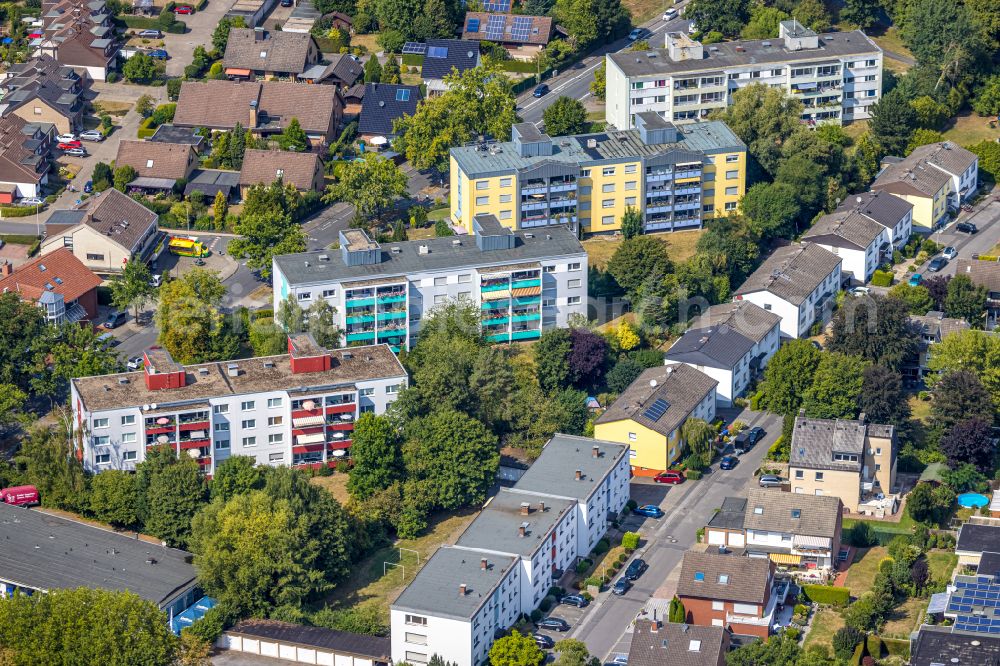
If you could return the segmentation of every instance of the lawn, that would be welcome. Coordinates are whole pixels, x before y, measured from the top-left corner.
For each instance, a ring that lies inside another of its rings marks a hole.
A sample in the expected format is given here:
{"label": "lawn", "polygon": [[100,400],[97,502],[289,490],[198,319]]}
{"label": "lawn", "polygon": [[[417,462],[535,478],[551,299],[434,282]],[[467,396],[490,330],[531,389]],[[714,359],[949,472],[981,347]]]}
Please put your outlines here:
{"label": "lawn", "polygon": [[984,140],[991,141],[1000,137],[1000,129],[989,127],[989,118],[981,117],[974,113],[968,112],[958,116],[951,122],[943,133],[945,139],[950,140],[962,146],[972,145]]}
{"label": "lawn", "polygon": [[911,597],[894,608],[890,613],[880,636],[891,638],[908,639],[911,632],[917,628],[922,621],[929,601],[927,598]]}
{"label": "lawn", "polygon": [[958,557],[954,552],[942,550],[936,550],[928,553],[927,557],[931,579],[940,582],[950,582],[954,571],[958,564]]}
{"label": "lawn", "polygon": [[355,34],[351,36],[351,47],[365,47],[369,53],[375,53],[381,50],[377,43],[378,33],[372,33],[370,34]]}
{"label": "lawn", "polygon": [[[890,27],[882,35],[870,37],[876,44],[883,49],[902,56],[913,58],[913,54],[903,42],[896,27]],[[895,71],[905,71],[911,66],[885,54],[884,60],[884,64]]]}
{"label": "lawn", "polygon": [[803,647],[807,648],[811,645],[816,644],[827,648],[832,645],[832,637],[836,631],[845,626],[845,621],[839,612],[831,608],[823,608],[817,612],[813,618],[810,629],[804,640]]}
{"label": "lawn", "polygon": [[407,230],[407,237],[409,241],[418,240],[423,240],[436,237],[434,225],[429,227],[419,228],[411,228]]}
{"label": "lawn", "polygon": [[660,0],[623,0],[622,5],[628,9],[631,15],[633,25],[639,25],[656,16],[661,14],[665,7],[665,3]]}
{"label": "lawn", "polygon": [[858,549],[855,558],[848,571],[845,586],[850,589],[852,596],[860,597],[862,593],[871,589],[880,561],[887,556],[887,549],[883,547],[875,547],[867,549]]}
{"label": "lawn", "polygon": [[931,409],[932,401],[928,400],[922,400],[917,396],[915,395],[910,397],[908,401],[911,409],[912,417],[925,423],[929,423],[931,416]]}
{"label": "lawn", "polygon": [[853,526],[857,522],[868,522],[875,531],[892,532],[900,534],[911,534],[916,524],[910,516],[904,511],[900,517],[900,521],[878,520],[865,520],[846,518],[843,521],[843,529],[846,530]]}
{"label": "lawn", "polygon": [[[702,234],[702,230],[692,230],[657,234],[649,234],[664,241],[667,245],[669,258],[675,263],[684,261],[691,257],[695,254],[697,241]],[[581,242],[588,254],[590,265],[603,270],[622,241],[622,237],[594,236]]]}
{"label": "lawn", "polygon": [[314,484],[319,486],[325,489],[329,492],[342,504],[346,503],[349,498],[349,494],[347,490],[347,482],[349,478],[349,474],[343,473],[336,473],[332,475],[324,477],[319,476],[313,477],[310,481]]}

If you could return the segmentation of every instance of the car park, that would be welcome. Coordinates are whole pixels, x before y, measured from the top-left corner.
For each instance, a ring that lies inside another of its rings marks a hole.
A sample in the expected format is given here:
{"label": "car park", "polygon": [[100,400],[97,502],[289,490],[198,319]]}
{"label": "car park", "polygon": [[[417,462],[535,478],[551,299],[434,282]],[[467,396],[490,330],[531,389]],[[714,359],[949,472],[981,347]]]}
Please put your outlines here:
{"label": "car park", "polygon": [[552,638],[544,634],[534,633],[532,636],[537,646],[542,649],[549,649],[553,648],[555,643]]}
{"label": "car park", "polygon": [[151,58],[159,60],[168,60],[169,56],[168,52],[164,49],[154,49],[147,54]]}
{"label": "car park", "polygon": [[978,229],[975,224],[968,222],[961,222],[956,225],[956,231],[963,233],[972,234],[977,233]]}
{"label": "car park", "polygon": [[558,603],[565,605],[571,605],[580,608],[586,607],[589,603],[587,599],[581,595],[574,594],[563,596]]}
{"label": "car park", "polygon": [[131,371],[135,371],[143,368],[144,364],[144,360],[143,356],[134,356],[128,360],[127,365],[127,369]]}
{"label": "car park", "polygon": [[548,629],[560,632],[565,632],[569,630],[569,624],[561,618],[553,617],[549,616],[540,620],[535,625],[540,628]]}
{"label": "car park", "polygon": [[738,458],[734,456],[724,456],[720,462],[720,470],[730,470],[736,467],[739,462]]}
{"label": "car park", "polygon": [[628,36],[629,41],[638,41],[643,35],[645,31],[641,28],[635,28],[631,30]]}
{"label": "car park", "polygon": [[163,37],[163,33],[157,29],[145,29],[136,33],[138,37],[142,38],[153,39],[159,39]]}
{"label": "car park", "polygon": [[643,574],[648,567],[647,563],[642,559],[637,558],[630,563],[626,569],[623,575],[628,581],[635,581]]}
{"label": "car park", "polygon": [[634,511],[634,513],[647,517],[660,519],[665,513],[656,505],[644,505],[637,507]]}
{"label": "car park", "polygon": [[762,475],[759,480],[759,486],[765,488],[780,488],[782,484],[781,478],[775,475]]}
{"label": "car park", "polygon": [[73,147],[65,150],[65,154],[70,156],[79,157],[86,157],[88,153],[85,148],[81,147]]}
{"label": "car park", "polygon": [[632,585],[630,581],[624,577],[620,577],[615,583],[612,589],[612,593],[616,595],[621,596],[625,594],[629,590]]}
{"label": "car park", "polygon": [[909,286],[916,287],[914,286],[919,286],[922,280],[922,275],[919,273],[913,273],[910,277],[908,281]]}
{"label": "car park", "polygon": [[928,265],[927,270],[930,272],[938,272],[942,270],[947,264],[948,260],[942,256],[939,256],[932,259]]}
{"label": "car park", "polygon": [[64,133],[66,134],[61,134],[56,137],[57,142],[73,142],[77,140],[77,136],[72,133]]}
{"label": "car park", "polygon": [[549,93],[550,89],[548,85],[543,83],[538,85],[534,90],[532,94],[536,98],[540,98]]}
{"label": "car park", "polygon": [[657,474],[653,478],[654,482],[674,485],[683,483],[685,479],[683,473],[676,471],[669,471],[669,470]]}
{"label": "car park", "polygon": [[127,319],[127,313],[119,311],[117,312],[113,312],[109,315],[107,320],[101,326],[106,329],[113,329],[122,325]]}
{"label": "car park", "polygon": [[193,7],[189,5],[177,5],[174,9],[174,14],[185,15],[191,15],[195,13],[195,11]]}
{"label": "car park", "polygon": [[104,140],[104,137],[102,133],[96,130],[85,130],[79,135],[79,139],[90,141],[99,142]]}
{"label": "car park", "polygon": [[951,260],[958,256],[958,252],[956,248],[951,246],[947,246],[942,252],[941,256],[945,257],[946,259]]}

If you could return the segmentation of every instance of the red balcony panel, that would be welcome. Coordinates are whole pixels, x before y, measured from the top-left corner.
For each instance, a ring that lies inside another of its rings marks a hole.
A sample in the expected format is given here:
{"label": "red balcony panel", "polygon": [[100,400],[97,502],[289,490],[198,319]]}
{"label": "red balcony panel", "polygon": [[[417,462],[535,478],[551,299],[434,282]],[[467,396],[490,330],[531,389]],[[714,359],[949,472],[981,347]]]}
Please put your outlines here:
{"label": "red balcony panel", "polygon": [[313,426],[302,428],[293,428],[292,431],[293,435],[296,436],[312,434],[322,434],[324,431],[324,426],[320,425],[321,426]]}
{"label": "red balcony panel", "polygon": [[297,410],[293,410],[291,415],[292,419],[302,418],[312,416],[321,416],[323,413],[322,408],[313,408],[315,409],[307,410],[303,409]]}
{"label": "red balcony panel", "polygon": [[323,443],[316,444],[298,445],[292,447],[293,454],[300,454],[314,452],[323,450]]}
{"label": "red balcony panel", "polygon": [[174,433],[175,429],[172,425],[166,426],[159,426],[145,429],[146,435],[159,434],[170,434]]}
{"label": "red balcony panel", "polygon": [[353,413],[356,411],[356,404],[352,403],[345,404],[326,407],[326,414],[330,415],[330,414]]}
{"label": "red balcony panel", "polygon": [[353,440],[344,440],[340,441],[332,442],[327,443],[330,450],[337,450],[348,449],[351,445]]}
{"label": "red balcony panel", "polygon": [[205,446],[209,445],[210,441],[207,437],[203,439],[201,439],[186,441],[180,441],[180,449],[188,449],[201,448]]}
{"label": "red balcony panel", "polygon": [[208,430],[211,423],[207,420],[203,420],[205,421],[201,421],[179,424],[180,431]]}
{"label": "red balcony panel", "polygon": [[326,427],[330,430],[335,431],[353,431],[354,427],[354,422],[346,422],[342,423],[330,424]]}
{"label": "red balcony panel", "polygon": [[211,456],[206,456],[208,457],[199,458],[198,460],[198,464],[202,466],[210,466],[212,461]]}

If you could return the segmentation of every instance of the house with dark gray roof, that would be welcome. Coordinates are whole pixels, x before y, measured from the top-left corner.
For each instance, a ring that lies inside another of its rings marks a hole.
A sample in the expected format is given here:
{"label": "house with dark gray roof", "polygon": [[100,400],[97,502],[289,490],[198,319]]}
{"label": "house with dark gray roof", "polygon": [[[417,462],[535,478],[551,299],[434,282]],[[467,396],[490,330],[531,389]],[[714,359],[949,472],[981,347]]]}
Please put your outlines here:
{"label": "house with dark gray roof", "polygon": [[444,80],[446,76],[456,73],[460,74],[481,65],[479,41],[473,41],[450,39],[432,39],[426,41],[426,50],[421,68],[421,78],[426,87],[428,96],[433,96],[445,92],[450,87]]}
{"label": "house with dark gray roof", "polygon": [[979,567],[983,552],[990,552],[1000,549],[1000,521],[988,519],[974,518],[972,522],[967,522],[961,525],[959,529],[955,550],[961,565]]}
{"label": "house with dark gray roof", "polygon": [[355,663],[373,666],[390,666],[391,640],[386,637],[365,635],[315,626],[307,626],[274,620],[248,619],[241,621],[225,631],[215,645],[230,651],[257,654],[277,654],[301,661],[315,657],[315,663],[325,664],[342,663]]}
{"label": "house with dark gray roof", "polygon": [[888,495],[896,491],[896,477],[898,442],[894,426],[868,423],[863,413],[857,420],[796,417],[792,436],[789,465],[789,477],[793,493],[839,497],[846,509],[856,513],[871,513],[881,508],[881,516],[895,511],[896,501]]}
{"label": "house with dark gray roof", "polygon": [[813,243],[795,243],[778,248],[758,267],[734,293],[735,301],[747,300],[781,317],[780,330],[783,336],[798,338],[807,335],[814,323],[823,321],[829,314],[833,297],[840,289],[842,280],[841,269],[841,257]]}
{"label": "house with dark gray roof", "polygon": [[725,656],[731,646],[731,632],[721,627],[713,626],[699,626],[686,623],[666,623],[654,617],[653,619],[639,619],[635,621],[628,656],[628,665],[634,666],[726,666]]}
{"label": "house with dark gray roof", "polygon": [[556,30],[555,22],[551,17],[491,12],[470,11],[466,13],[461,36],[463,40],[487,41],[500,45],[506,49],[512,59],[526,61],[530,61],[540,53],[549,42]]}
{"label": "house with dark gray roof", "polygon": [[4,78],[0,83],[0,116],[17,115],[29,123],[51,123],[59,134],[78,131],[83,126],[82,119],[85,105],[84,94],[89,88],[89,78],[82,76],[71,67],[61,64],[48,55],[42,55],[24,63],[14,64],[3,74]]}
{"label": "house with dark gray roof", "polygon": [[747,499],[739,497],[726,497],[719,509],[715,511],[705,528],[705,541],[711,546],[717,546],[742,549],[745,545],[745,518]]}
{"label": "house with dark gray roof", "polygon": [[753,488],[748,491],[746,510],[744,516],[745,552],[752,557],[767,557],[780,566],[803,571],[826,570],[832,567],[840,552],[842,525],[843,505],[838,497],[779,491],[775,489]]}
{"label": "house with dark gray roof", "polygon": [[365,84],[358,121],[358,132],[362,140],[375,145],[383,145],[396,136],[394,124],[400,117],[413,116],[422,97],[419,86],[414,86],[378,83]]}
{"label": "house with dark gray roof", "polygon": [[289,77],[294,78],[302,74],[320,62],[321,54],[314,38],[309,33],[305,33],[243,28],[232,28],[230,32],[223,60],[226,75],[230,77]]}
{"label": "house with dark gray roof", "polygon": [[204,143],[205,137],[198,133],[197,128],[183,127],[178,127],[171,124],[165,124],[159,126],[148,140],[152,142],[174,144],[188,145],[192,146],[197,153],[200,153]]}
{"label": "house with dark gray roof", "polygon": [[952,626],[940,626],[922,625],[917,632],[911,635],[909,666],[1000,666],[1000,636],[955,630]]}
{"label": "house with dark gray roof", "polygon": [[[917,356],[904,362],[901,372],[908,378],[919,379],[929,372],[928,364],[932,347],[951,335],[969,330],[971,326],[965,319],[946,317],[942,311],[932,310],[923,315],[909,315],[909,322],[920,339],[920,347]],[[990,335],[990,333],[979,331],[974,335]]]}
{"label": "house with dark gray roof", "polygon": [[630,446],[630,463],[636,476],[652,476],[666,469],[683,455],[687,447],[680,432],[687,419],[697,418],[710,423],[715,417],[718,380],[688,365],[676,364],[646,369],[595,421],[595,437],[621,443]]}
{"label": "house with dark gray roof", "polygon": [[775,565],[768,558],[748,557],[728,549],[709,548],[706,552],[689,551],[684,554],[676,592],[685,609],[687,623],[702,626],[723,627],[737,634],[755,636],[766,640],[774,621],[777,605],[785,600],[773,590]]}
{"label": "house with dark gray roof", "polygon": [[956,268],[955,275],[965,275],[975,284],[985,287],[987,291],[986,307],[987,315],[985,328],[992,331],[1000,319],[1000,262],[991,260],[965,258],[960,256],[956,261]]}
{"label": "house with dark gray roof", "polygon": [[361,79],[363,75],[363,66],[356,56],[349,54],[327,54],[328,62],[320,62],[313,65],[298,75],[297,79],[302,82],[323,84],[335,86],[342,90],[349,88]]}
{"label": "house with dark gray roof", "polygon": [[732,399],[741,396],[755,379],[760,376],[768,361],[780,346],[780,317],[773,312],[769,312],[749,301],[735,301],[709,307],[671,347],[664,356],[666,365],[685,364],[698,370],[718,381],[717,394],[719,406],[726,407],[732,405]]}

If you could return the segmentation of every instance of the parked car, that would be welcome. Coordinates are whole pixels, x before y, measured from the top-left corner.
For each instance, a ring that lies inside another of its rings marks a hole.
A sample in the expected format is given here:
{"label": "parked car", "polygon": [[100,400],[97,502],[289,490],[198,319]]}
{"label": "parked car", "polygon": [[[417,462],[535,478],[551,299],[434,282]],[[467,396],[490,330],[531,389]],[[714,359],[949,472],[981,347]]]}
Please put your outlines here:
{"label": "parked car", "polygon": [[293,0],[281,0],[280,5],[283,7],[292,7],[293,5]]}
{"label": "parked car", "polygon": [[86,157],[88,154],[85,148],[81,147],[74,147],[68,149],[64,151],[66,155],[77,157]]}
{"label": "parked car", "polygon": [[688,29],[688,33],[689,35],[693,35],[698,32],[696,25],[693,21],[689,26]]}
{"label": "parked car", "polygon": [[61,134],[56,137],[57,142],[72,142],[77,140],[77,136],[72,133],[64,133],[66,134]]}
{"label": "parked car", "polygon": [[975,234],[978,230],[977,226],[973,223],[967,222],[961,222],[956,225],[956,231],[963,233],[971,234]]}
{"label": "parked car", "polygon": [[0,490],[0,501],[10,505],[25,506],[32,506],[40,504],[40,496],[36,487],[32,485],[24,485],[22,486],[13,486]]}
{"label": "parked car", "polygon": [[647,563],[643,559],[637,558],[630,563],[626,569],[623,575],[628,581],[635,581],[643,574],[648,567]]}
{"label": "parked car", "polygon": [[681,472],[675,471],[664,471],[653,477],[654,482],[674,485],[679,484],[684,482],[685,478]]}
{"label": "parked car", "polygon": [[165,61],[169,59],[169,53],[164,49],[155,49],[148,52],[148,57],[158,60],[163,60]]}
{"label": "parked car", "polygon": [[635,28],[630,31],[628,37],[629,41],[636,41],[640,39],[644,35],[645,31],[641,28]]}
{"label": "parked car", "polygon": [[581,595],[574,594],[572,595],[567,595],[562,597],[559,602],[561,604],[575,606],[579,608],[584,608],[590,603],[586,598]]}
{"label": "parked car", "polygon": [[629,590],[632,585],[630,581],[624,577],[620,577],[615,583],[612,589],[612,593],[620,596],[625,594]]}
{"label": "parked car", "polygon": [[628,666],[628,655],[624,654],[619,654],[614,657],[611,663],[617,666]]}
{"label": "parked car", "polygon": [[724,456],[720,462],[720,470],[730,470],[736,467],[740,460],[735,456]]}
{"label": "parked car", "polygon": [[127,313],[119,311],[117,312],[112,312],[107,319],[102,325],[104,329],[113,329],[122,325],[127,319]]}
{"label": "parked car", "polygon": [[782,484],[781,478],[775,475],[762,475],[759,480],[759,486],[765,488],[780,488]]}
{"label": "parked car", "polygon": [[942,256],[949,260],[951,260],[957,257],[958,253],[957,249],[951,246],[947,246],[942,252]]}
{"label": "parked car", "polygon": [[565,632],[569,630],[570,626],[564,619],[550,616],[540,620],[536,623],[536,627],[553,630],[560,632]]}
{"label": "parked car", "polygon": [[931,260],[928,266],[928,272],[939,272],[947,265],[948,261],[945,257],[941,256],[937,256]]}
{"label": "parked car", "polygon": [[41,205],[45,202],[41,199],[36,197],[21,198],[18,203],[25,206],[36,206]]}
{"label": "parked car", "polygon": [[660,518],[665,514],[657,505],[644,505],[637,507],[634,511],[634,513],[647,517],[656,518]]}
{"label": "parked car", "polygon": [[78,140],[73,140],[69,141],[62,141],[57,144],[58,149],[63,150],[68,150],[74,148],[80,148],[83,144]]}
{"label": "parked car", "polygon": [[135,371],[143,368],[144,364],[144,360],[143,356],[134,356],[128,360],[127,365],[127,369],[131,371]]}
{"label": "parked car", "polygon": [[99,346],[103,348],[108,348],[116,346],[121,342],[111,333],[107,332],[97,337],[96,341]]}
{"label": "parked car", "polygon": [[749,435],[751,446],[754,445],[763,439],[766,434],[766,431],[762,427],[758,426],[753,426],[749,431]]}
{"label": "parked car", "polygon": [[662,18],[663,21],[670,21],[678,17],[678,10],[674,7],[669,8],[663,13]]}
{"label": "parked car", "polygon": [[762,439],[765,433],[761,427],[756,427],[749,430],[744,430],[737,434],[734,440],[734,450],[737,455],[741,455],[751,450],[756,443]]}
{"label": "parked car", "polygon": [[155,288],[161,286],[162,282],[162,275],[155,273],[151,275],[149,283],[151,287]]}
{"label": "parked car", "polygon": [[157,29],[145,29],[136,33],[138,37],[142,38],[155,39],[159,39],[163,37],[163,33]]}
{"label": "parked car", "polygon": [[83,191],[86,193],[91,193],[93,190],[93,184],[92,180],[88,180],[84,185]]}
{"label": "parked car", "polygon": [[910,277],[908,281],[909,285],[914,287],[919,286],[922,280],[922,275],[919,273],[913,273]]}
{"label": "parked car", "polygon": [[542,97],[550,92],[550,87],[546,84],[542,83],[535,87],[533,93],[533,97],[538,98]]}
{"label": "parked car", "polygon": [[99,142],[104,140],[104,135],[100,131],[96,130],[86,130],[80,134],[79,138],[83,140],[90,141]]}
{"label": "parked car", "polygon": [[866,286],[858,286],[851,289],[849,293],[856,297],[868,295],[871,293],[871,289]]}
{"label": "parked car", "polygon": [[185,15],[191,15],[195,13],[195,11],[193,7],[189,5],[177,5],[174,9],[174,14]]}
{"label": "parked car", "polygon": [[550,637],[544,634],[534,633],[532,636],[537,646],[542,649],[550,649],[554,647],[554,640]]}

